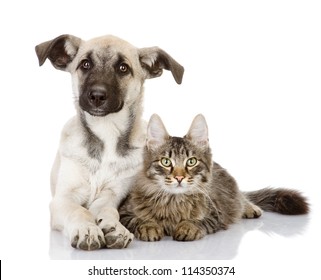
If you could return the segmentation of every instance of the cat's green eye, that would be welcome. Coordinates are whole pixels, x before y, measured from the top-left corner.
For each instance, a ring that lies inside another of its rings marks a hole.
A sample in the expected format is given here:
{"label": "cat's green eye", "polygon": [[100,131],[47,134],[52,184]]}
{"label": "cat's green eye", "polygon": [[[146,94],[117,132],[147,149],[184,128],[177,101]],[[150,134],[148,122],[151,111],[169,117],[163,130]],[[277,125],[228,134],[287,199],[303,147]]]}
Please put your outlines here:
{"label": "cat's green eye", "polygon": [[171,160],[168,158],[163,157],[160,161],[163,166],[166,167],[170,167],[172,164]]}
{"label": "cat's green eye", "polygon": [[192,167],[196,165],[197,161],[198,160],[194,157],[189,158],[186,163],[186,164],[188,167]]}

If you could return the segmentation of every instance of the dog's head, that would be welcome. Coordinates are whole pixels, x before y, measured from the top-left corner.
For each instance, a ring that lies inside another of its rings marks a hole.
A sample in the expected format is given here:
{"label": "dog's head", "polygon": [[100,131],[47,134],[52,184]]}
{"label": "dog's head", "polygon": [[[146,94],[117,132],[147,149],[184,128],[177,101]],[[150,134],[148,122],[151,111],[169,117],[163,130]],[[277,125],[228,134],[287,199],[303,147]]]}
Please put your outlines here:
{"label": "dog's head", "polygon": [[138,49],[127,42],[113,36],[105,36],[86,41],[71,35],[63,35],[51,40],[43,43],[36,46],[36,51],[39,61],[40,67],[48,57],[55,68],[70,72],[72,76],[74,94],[81,109],[94,116],[103,116],[120,111],[124,105],[135,101],[141,93],[143,84],[145,79],[157,77],[162,74],[163,69],[171,71],[176,82],[180,85],[185,69],[163,50],[157,47],[145,48]]}

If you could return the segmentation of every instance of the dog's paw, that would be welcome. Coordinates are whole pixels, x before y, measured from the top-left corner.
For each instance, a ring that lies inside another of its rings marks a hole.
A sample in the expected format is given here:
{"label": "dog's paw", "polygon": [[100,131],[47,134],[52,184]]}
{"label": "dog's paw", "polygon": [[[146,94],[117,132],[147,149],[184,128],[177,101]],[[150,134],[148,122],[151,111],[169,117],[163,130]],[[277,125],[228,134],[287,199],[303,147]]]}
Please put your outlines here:
{"label": "dog's paw", "polygon": [[104,235],[101,229],[96,225],[85,225],[87,226],[82,226],[74,230],[71,235],[71,245],[72,247],[84,250],[94,250],[99,249],[103,247],[105,247],[105,240]]}
{"label": "dog's paw", "polygon": [[253,204],[250,204],[246,205],[243,215],[243,218],[251,219],[255,218],[259,218],[262,214],[263,212],[260,207],[257,206]]}
{"label": "dog's paw", "polygon": [[190,222],[186,221],[182,221],[182,222],[178,224],[177,228],[175,230],[173,237],[174,240],[181,241],[191,241],[200,239],[204,237],[205,236],[205,232],[194,224]]}
{"label": "dog's paw", "polygon": [[131,242],[134,238],[134,235],[127,230],[122,224],[118,222],[113,224],[110,224],[102,225],[103,220],[102,222],[101,220],[99,226],[101,227],[104,234],[105,239],[107,248],[115,249],[119,249],[126,248]]}
{"label": "dog's paw", "polygon": [[159,241],[164,235],[164,231],[160,226],[155,223],[145,223],[147,224],[143,224],[137,227],[135,231],[135,237],[138,239],[145,241]]}

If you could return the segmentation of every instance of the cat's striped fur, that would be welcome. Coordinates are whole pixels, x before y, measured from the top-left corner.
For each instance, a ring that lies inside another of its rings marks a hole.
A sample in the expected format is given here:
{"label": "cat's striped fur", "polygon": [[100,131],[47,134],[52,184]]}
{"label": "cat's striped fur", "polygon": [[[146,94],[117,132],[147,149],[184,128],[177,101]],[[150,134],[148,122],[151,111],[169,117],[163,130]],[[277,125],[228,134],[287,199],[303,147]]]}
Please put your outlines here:
{"label": "cat's striped fur", "polygon": [[189,241],[199,239],[205,235],[223,229],[243,218],[257,218],[262,215],[262,210],[278,212],[284,214],[304,214],[308,212],[308,205],[304,197],[298,192],[293,190],[268,188],[253,192],[243,193],[239,190],[235,180],[226,170],[212,160],[211,151],[208,142],[208,134],[206,121],[202,115],[198,115],[194,120],[189,131],[184,138],[169,136],[161,120],[157,115],[153,115],[149,123],[144,158],[144,167],[142,171],[137,177],[134,188],[123,204],[120,209],[120,220],[137,238],[147,241],[158,241],[165,235],[173,236],[174,240]]}

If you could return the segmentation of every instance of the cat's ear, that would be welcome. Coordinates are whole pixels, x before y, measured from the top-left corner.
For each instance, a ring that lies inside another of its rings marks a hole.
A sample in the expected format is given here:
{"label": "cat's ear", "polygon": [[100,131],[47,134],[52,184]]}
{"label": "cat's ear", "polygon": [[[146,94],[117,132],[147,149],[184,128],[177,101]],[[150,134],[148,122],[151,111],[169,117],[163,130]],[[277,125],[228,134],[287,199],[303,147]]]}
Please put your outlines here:
{"label": "cat's ear", "polygon": [[205,118],[202,114],[198,114],[194,119],[186,136],[186,138],[190,140],[199,146],[208,146],[209,141],[208,140],[208,127]]}
{"label": "cat's ear", "polygon": [[161,119],[157,114],[153,114],[150,119],[147,129],[147,145],[148,149],[154,149],[165,143],[165,141],[169,139],[169,135]]}

